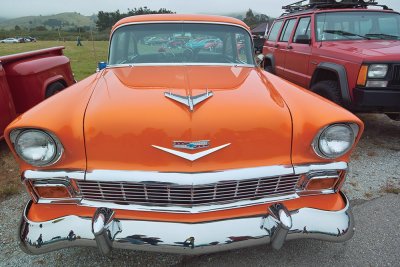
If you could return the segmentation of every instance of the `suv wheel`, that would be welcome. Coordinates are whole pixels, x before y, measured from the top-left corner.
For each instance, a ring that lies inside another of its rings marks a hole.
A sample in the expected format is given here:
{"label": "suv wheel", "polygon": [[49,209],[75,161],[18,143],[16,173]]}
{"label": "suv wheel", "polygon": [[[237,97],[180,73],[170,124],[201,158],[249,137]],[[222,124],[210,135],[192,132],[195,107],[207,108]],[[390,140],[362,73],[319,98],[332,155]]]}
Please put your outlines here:
{"label": "suv wheel", "polygon": [[265,65],[264,70],[270,73],[273,73],[273,67],[270,65]]}
{"label": "suv wheel", "polygon": [[327,80],[325,81],[321,81],[311,86],[311,91],[323,97],[328,99],[333,102],[339,105],[343,105],[342,104],[341,94],[338,87],[338,82],[336,81],[331,80]]}

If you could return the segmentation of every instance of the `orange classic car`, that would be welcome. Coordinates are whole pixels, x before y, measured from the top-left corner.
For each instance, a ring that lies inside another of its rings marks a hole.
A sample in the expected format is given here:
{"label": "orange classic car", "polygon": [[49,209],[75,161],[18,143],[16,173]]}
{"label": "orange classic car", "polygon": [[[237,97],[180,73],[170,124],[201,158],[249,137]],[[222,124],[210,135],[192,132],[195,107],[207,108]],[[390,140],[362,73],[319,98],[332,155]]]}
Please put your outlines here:
{"label": "orange classic car", "polygon": [[[72,246],[94,246],[106,255],[112,248],[195,254],[207,253],[269,243],[278,250],[286,240],[308,238],[339,242],[350,240],[354,231],[354,222],[347,197],[340,191],[347,173],[349,157],[363,130],[363,124],[357,117],[333,103],[264,71],[255,62],[250,29],[241,21],[226,17],[198,15],[145,15],[122,19],[112,29],[107,67],[45,101],[19,117],[6,128],[6,139],[21,167],[21,178],[31,198],[22,215],[19,231],[21,248],[27,253],[38,254]],[[214,39],[219,45],[211,48],[191,45],[195,40]],[[175,40],[180,40],[180,45],[169,46]],[[155,39],[164,41],[149,43]]]}

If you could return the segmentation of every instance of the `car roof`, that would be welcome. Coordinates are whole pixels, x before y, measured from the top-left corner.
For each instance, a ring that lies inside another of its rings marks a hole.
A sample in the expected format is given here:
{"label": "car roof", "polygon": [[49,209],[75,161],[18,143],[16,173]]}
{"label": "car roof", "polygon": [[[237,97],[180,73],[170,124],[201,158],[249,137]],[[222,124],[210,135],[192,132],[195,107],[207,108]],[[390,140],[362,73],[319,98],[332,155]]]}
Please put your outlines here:
{"label": "car roof", "polygon": [[220,23],[235,24],[243,27],[249,30],[250,28],[243,22],[241,20],[230,17],[222,16],[205,15],[191,14],[152,14],[150,15],[142,15],[127,17],[120,20],[113,26],[112,31],[113,31],[120,26],[126,24],[135,23],[158,22],[203,22]]}

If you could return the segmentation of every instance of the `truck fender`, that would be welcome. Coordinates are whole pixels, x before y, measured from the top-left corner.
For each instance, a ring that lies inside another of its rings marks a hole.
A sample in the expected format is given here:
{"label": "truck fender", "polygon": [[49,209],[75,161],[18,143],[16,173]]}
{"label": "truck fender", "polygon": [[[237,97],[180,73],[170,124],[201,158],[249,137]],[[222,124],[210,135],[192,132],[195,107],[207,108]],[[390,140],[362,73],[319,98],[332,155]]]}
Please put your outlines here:
{"label": "truck fender", "polygon": [[44,81],[41,94],[42,94],[42,99],[45,99],[46,93],[47,88],[53,83],[58,81],[62,83],[67,87],[67,85],[65,81],[65,78],[61,75],[56,75],[51,77],[50,77]]}
{"label": "truck fender", "polygon": [[321,64],[320,62],[314,72],[310,82],[309,88],[316,83],[318,76],[320,70],[325,70],[330,71],[336,74],[339,84],[341,94],[343,102],[346,106],[350,105],[351,101],[349,89],[348,84],[347,73],[344,67],[341,65],[333,63],[326,62],[322,62]]}

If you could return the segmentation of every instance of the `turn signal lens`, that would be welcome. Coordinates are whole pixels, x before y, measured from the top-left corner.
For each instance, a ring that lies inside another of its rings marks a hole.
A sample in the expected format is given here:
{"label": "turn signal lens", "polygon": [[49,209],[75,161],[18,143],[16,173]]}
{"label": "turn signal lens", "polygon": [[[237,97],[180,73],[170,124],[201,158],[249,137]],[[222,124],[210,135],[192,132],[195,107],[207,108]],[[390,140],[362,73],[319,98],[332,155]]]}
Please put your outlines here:
{"label": "turn signal lens", "polygon": [[359,72],[357,83],[357,85],[361,86],[365,86],[367,79],[368,70],[368,66],[366,65],[362,65]]}
{"label": "turn signal lens", "polygon": [[308,183],[306,187],[306,190],[320,190],[333,189],[335,186],[338,180],[338,178],[326,178],[322,179],[311,179]]}
{"label": "turn signal lens", "polygon": [[71,196],[68,190],[65,186],[59,185],[55,186],[35,186],[34,188],[39,198],[55,199],[56,198],[70,198]]}

